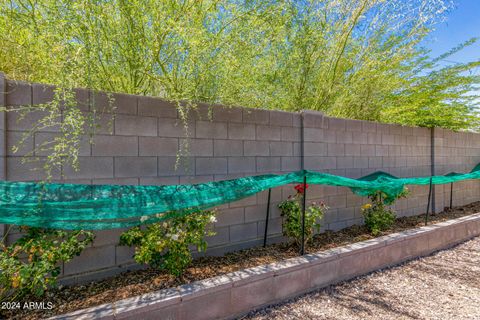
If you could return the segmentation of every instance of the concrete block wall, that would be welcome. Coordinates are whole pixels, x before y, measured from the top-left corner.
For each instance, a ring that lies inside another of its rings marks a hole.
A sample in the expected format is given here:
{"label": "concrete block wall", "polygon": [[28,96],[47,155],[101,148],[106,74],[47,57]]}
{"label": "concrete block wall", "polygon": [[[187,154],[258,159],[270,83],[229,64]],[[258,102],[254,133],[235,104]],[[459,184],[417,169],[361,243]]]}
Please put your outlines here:
{"label": "concrete block wall", "polygon": [[[4,111],[0,111],[0,179],[5,180],[6,178],[6,164],[5,166],[6,158],[6,116]],[[5,107],[6,103],[6,85],[7,85],[5,77],[2,72],[0,74],[0,108]],[[0,223],[0,241],[4,241],[6,230],[6,225]]]}
{"label": "concrete block wall", "polygon": [[[96,119],[100,125],[92,145],[85,136],[80,153],[80,172],[64,167],[54,173],[54,181],[88,184],[134,184],[153,185],[199,183],[259,174],[289,172],[302,169],[302,149],[305,168],[356,178],[380,170],[399,176],[430,175],[430,130],[327,117],[318,112],[293,113],[233,107],[199,105],[189,110],[186,118],[181,118],[175,104],[156,98],[112,93],[115,114],[97,114]],[[267,191],[248,198],[220,206],[217,221],[213,226],[218,235],[208,238],[210,254],[215,255],[260,244],[263,236],[267,203]],[[45,177],[41,170],[30,170],[41,166],[46,154],[36,150],[36,146],[58,134],[58,128],[47,128],[38,132],[23,144],[16,154],[10,150],[39,119],[39,113],[31,113],[22,119],[16,112],[6,112],[5,179],[18,181],[39,180]],[[79,257],[63,267],[63,277],[83,280],[111,274],[133,266],[133,249],[117,245],[121,230],[98,231],[94,244]],[[439,145],[435,148],[438,161],[437,170],[469,171],[480,159],[480,136],[468,133],[455,133],[445,130],[437,130],[435,138]],[[362,221],[360,207],[367,199],[353,195],[347,188],[312,186],[308,189],[308,200],[323,200],[330,208],[323,220],[323,228],[336,230]],[[53,98],[53,87],[40,84],[5,81],[5,102],[8,106],[33,105],[47,102]],[[272,190],[269,232],[270,241],[281,241],[282,221],[277,204],[294,192],[291,185]],[[400,215],[420,214],[425,211],[428,187],[413,187],[409,198],[398,202],[395,206]],[[86,113],[91,113],[94,105],[97,110],[108,109],[108,94],[79,89],[76,92],[79,109]],[[455,205],[475,201],[480,193],[478,181],[455,184]],[[437,210],[441,210],[449,196],[449,188],[436,187]],[[26,155],[38,157],[40,162],[21,161]],[[19,237],[18,231],[9,234],[9,243]],[[180,153],[185,155],[178,162],[176,156]]]}

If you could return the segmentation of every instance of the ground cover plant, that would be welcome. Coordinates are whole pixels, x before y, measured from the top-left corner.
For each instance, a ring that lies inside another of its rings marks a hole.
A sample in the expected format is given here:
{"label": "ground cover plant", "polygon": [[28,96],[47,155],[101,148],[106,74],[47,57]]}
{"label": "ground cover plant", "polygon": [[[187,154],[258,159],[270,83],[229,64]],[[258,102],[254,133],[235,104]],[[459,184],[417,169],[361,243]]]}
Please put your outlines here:
{"label": "ground cover plant", "polygon": [[387,195],[381,191],[378,191],[369,195],[368,197],[371,203],[364,204],[361,208],[364,221],[366,227],[373,235],[377,235],[383,231],[388,229],[392,226],[395,221],[396,215],[394,210],[387,205],[391,205],[398,199],[407,197],[409,192],[406,187],[393,201],[387,201]]}
{"label": "ground cover plant", "polygon": [[204,252],[207,248],[206,236],[211,236],[215,234],[212,230],[208,230],[208,226],[217,221],[215,217],[216,211],[202,211],[178,216],[163,222],[155,223],[140,227],[134,227],[123,233],[120,238],[120,245],[135,246],[135,253],[134,257],[137,262],[141,264],[147,264],[152,267],[164,270],[178,278],[190,264],[192,260],[191,246],[194,246],[198,252]]}
{"label": "ground cover plant", "polygon": [[[128,272],[113,278],[87,284],[67,287],[61,287],[48,293],[42,301],[48,300],[52,302],[55,307],[51,310],[0,310],[0,317],[11,319],[33,320],[113,301],[179,285],[216,276],[243,269],[270,263],[298,256],[299,252],[297,244],[292,243],[269,244],[266,248],[260,247],[229,253],[221,257],[202,257],[195,259],[180,277],[176,277],[163,270],[152,268]],[[374,237],[365,226],[355,225],[335,232],[328,231],[315,235],[312,241],[307,244],[305,253],[311,253],[374,238]],[[431,223],[438,222],[480,212],[480,201],[465,206],[449,209],[429,217]],[[377,235],[379,236],[423,226],[425,221],[425,215],[405,217],[397,218],[393,226]],[[35,296],[26,296],[25,301],[36,301]]]}
{"label": "ground cover plant", "polygon": [[16,241],[11,245],[6,246],[0,241],[0,302],[17,301],[28,295],[39,298],[45,295],[46,291],[56,286],[57,277],[60,273],[61,263],[67,262],[79,255],[88,245],[92,243],[94,238],[93,233],[84,231],[74,231],[70,232],[58,230],[22,227],[24,233],[21,238]]}

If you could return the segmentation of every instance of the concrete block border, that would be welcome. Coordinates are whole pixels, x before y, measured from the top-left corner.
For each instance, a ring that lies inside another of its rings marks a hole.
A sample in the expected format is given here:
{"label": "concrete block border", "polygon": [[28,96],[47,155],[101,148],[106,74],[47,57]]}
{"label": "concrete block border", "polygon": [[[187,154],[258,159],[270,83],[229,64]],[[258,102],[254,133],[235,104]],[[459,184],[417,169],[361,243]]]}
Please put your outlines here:
{"label": "concrete block border", "polygon": [[272,304],[342,281],[382,268],[393,265],[446,248],[480,235],[480,213],[475,214],[419,228],[397,233],[320,252],[243,270],[177,287],[158,291],[54,317],[50,319],[199,319],[231,319],[246,313],[253,309]]}

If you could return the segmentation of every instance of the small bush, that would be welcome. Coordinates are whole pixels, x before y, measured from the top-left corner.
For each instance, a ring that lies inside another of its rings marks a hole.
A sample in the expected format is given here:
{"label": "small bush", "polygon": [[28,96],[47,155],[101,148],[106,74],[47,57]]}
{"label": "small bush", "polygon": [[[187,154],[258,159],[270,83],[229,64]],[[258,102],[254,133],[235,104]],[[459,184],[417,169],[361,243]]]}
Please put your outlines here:
{"label": "small bush", "polygon": [[[388,229],[392,227],[395,221],[396,217],[395,212],[390,208],[386,206],[385,201],[387,197],[383,192],[379,191],[368,196],[372,203],[368,203],[362,206],[362,212],[364,219],[365,225],[371,234],[375,236]],[[393,201],[389,201],[388,205],[389,204],[393,204],[397,199],[406,197],[408,194],[408,190],[406,187],[403,192],[398,195]]]}
{"label": "small bush", "polygon": [[215,233],[207,229],[207,225],[216,221],[215,216],[216,211],[203,211],[178,217],[172,218],[164,222],[155,223],[148,225],[144,228],[139,227],[135,227],[121,234],[120,245],[136,246],[134,258],[139,263],[144,263],[156,268],[163,269],[176,277],[180,276],[192,261],[191,251],[189,247],[192,245],[196,246],[199,252],[206,250],[207,244],[204,238],[207,235],[214,235]]}
{"label": "small bush", "polygon": [[55,286],[57,278],[60,273],[60,268],[59,263],[69,261],[74,257],[80,254],[89,244],[93,242],[94,237],[93,233],[84,231],[74,231],[70,232],[58,230],[23,227],[22,230],[26,234],[13,244],[9,246],[0,245],[0,301],[13,301],[28,295],[42,296],[48,288]]}
{"label": "small bush", "polygon": [[[302,242],[302,203],[305,189],[309,187],[307,184],[304,188],[303,183],[299,185],[295,186],[296,194],[279,204],[279,208],[284,218],[283,225],[283,234],[289,238],[294,240],[296,244],[300,246]],[[305,213],[305,244],[312,239],[315,231],[319,231],[321,225],[318,221],[323,217],[324,213],[328,208],[322,201],[320,204],[314,203],[307,207]]]}

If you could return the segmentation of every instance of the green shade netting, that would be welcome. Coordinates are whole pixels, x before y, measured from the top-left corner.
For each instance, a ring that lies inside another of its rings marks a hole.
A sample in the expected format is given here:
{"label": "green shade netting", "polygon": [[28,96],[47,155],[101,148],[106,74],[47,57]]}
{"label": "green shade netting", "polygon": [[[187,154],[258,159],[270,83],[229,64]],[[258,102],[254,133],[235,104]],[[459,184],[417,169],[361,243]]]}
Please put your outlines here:
{"label": "green shade netting", "polygon": [[393,199],[403,190],[405,185],[427,185],[432,179],[432,184],[442,184],[480,178],[480,166],[478,165],[468,174],[453,173],[443,176],[404,178],[398,178],[384,172],[376,172],[364,177],[357,179],[310,171],[301,171],[280,175],[267,175],[251,176],[237,179],[188,185],[147,186],[91,185],[1,181],[0,186],[0,223],[72,230],[77,229],[93,230],[129,227],[145,223],[152,223],[245,198],[267,189],[294,183],[303,183],[304,176],[309,184],[349,187],[356,194],[366,196],[377,191],[382,191],[388,199]]}

